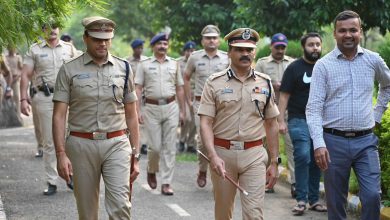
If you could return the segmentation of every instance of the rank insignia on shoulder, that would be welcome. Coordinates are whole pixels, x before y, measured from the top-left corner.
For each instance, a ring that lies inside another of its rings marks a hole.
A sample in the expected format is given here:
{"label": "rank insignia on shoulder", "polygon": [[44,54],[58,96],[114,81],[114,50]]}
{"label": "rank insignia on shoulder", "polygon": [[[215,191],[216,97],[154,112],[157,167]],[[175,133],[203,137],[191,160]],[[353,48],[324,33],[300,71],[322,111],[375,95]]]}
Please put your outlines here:
{"label": "rank insignia on shoulder", "polygon": [[229,88],[226,88],[222,90],[222,94],[233,93],[233,89]]}

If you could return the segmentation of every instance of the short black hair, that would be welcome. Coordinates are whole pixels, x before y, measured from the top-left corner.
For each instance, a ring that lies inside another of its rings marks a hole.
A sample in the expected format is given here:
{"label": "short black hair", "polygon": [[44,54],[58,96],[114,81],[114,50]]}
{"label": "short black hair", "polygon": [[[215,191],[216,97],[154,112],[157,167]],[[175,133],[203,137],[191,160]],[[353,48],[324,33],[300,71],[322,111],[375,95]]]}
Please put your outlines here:
{"label": "short black hair", "polygon": [[300,40],[302,48],[303,47],[304,47],[308,38],[314,37],[318,37],[322,43],[322,38],[319,33],[315,32],[310,32],[302,36]]}
{"label": "short black hair", "polygon": [[361,20],[359,14],[351,10],[346,10],[342,12],[341,12],[335,17],[334,22],[334,28],[336,28],[336,25],[337,21],[342,21],[353,18],[358,18],[360,26],[361,24]]}

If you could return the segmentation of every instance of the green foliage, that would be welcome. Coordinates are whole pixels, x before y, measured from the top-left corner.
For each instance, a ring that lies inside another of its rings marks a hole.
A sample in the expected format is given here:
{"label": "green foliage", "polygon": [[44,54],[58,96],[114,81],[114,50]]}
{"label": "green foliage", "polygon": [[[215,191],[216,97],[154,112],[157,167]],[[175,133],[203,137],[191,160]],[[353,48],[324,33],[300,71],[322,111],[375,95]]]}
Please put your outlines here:
{"label": "green foliage", "polygon": [[375,133],[379,138],[379,150],[381,169],[381,176],[382,192],[385,200],[390,200],[390,148],[387,146],[390,146],[390,110],[387,110],[384,114],[382,118],[382,120],[380,128],[375,129]]}
{"label": "green foliage", "polygon": [[0,46],[5,46],[8,44],[18,45],[26,41],[30,43],[38,39],[39,35],[41,35],[41,28],[43,24],[56,24],[63,27],[64,19],[68,17],[76,7],[81,7],[88,6],[101,9],[105,3],[104,0],[36,0],[32,1],[10,0],[0,0],[0,25]]}
{"label": "green foliage", "polygon": [[351,170],[351,174],[349,180],[349,192],[353,194],[357,194],[359,190],[359,184],[357,180],[356,176],[353,170]]}
{"label": "green foliage", "polygon": [[[300,1],[292,0],[275,0],[271,1],[265,0],[254,0],[250,1],[244,0],[233,0],[238,6],[234,12],[237,18],[246,20],[248,25],[257,29],[269,36],[278,32],[283,32],[288,37],[292,39],[298,39],[304,32],[317,31],[323,26],[331,23],[336,15],[340,12],[347,9],[353,10],[360,14],[363,22],[363,29],[366,30],[373,27],[379,27],[382,34],[384,34],[390,25],[390,1],[379,0],[363,1],[341,0],[304,0]],[[256,15],[254,16],[247,16],[249,15]]]}
{"label": "green foliage", "polygon": [[176,154],[176,161],[181,162],[185,161],[186,162],[195,162],[199,159],[197,159],[197,154],[191,153],[179,153],[181,154]]}

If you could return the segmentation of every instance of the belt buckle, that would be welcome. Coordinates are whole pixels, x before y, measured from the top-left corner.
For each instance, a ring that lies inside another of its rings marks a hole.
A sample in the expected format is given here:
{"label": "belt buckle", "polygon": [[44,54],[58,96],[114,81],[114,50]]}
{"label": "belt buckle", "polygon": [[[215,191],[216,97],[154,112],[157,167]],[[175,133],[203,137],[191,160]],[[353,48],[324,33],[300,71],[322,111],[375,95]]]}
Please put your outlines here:
{"label": "belt buckle", "polygon": [[244,142],[236,141],[230,141],[230,149],[233,150],[244,150]]}
{"label": "belt buckle", "polygon": [[165,99],[158,99],[158,105],[163,105],[167,104],[167,100]]}
{"label": "belt buckle", "polygon": [[93,140],[103,140],[107,139],[107,133],[103,132],[94,132],[92,133],[93,137]]}
{"label": "belt buckle", "polygon": [[355,137],[356,136],[355,132],[346,132],[345,135],[345,137]]}

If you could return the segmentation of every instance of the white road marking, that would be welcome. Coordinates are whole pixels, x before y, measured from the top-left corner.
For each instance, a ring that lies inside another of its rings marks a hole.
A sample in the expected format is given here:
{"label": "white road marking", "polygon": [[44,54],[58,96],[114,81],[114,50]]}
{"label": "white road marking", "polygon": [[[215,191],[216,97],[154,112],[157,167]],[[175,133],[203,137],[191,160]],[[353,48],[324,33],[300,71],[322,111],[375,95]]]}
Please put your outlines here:
{"label": "white road marking", "polygon": [[148,184],[142,184],[142,188],[143,188],[151,193],[156,195],[160,194],[160,191],[151,189]]}
{"label": "white road marking", "polygon": [[0,220],[6,220],[7,219],[6,216],[3,205],[2,200],[0,195]]}
{"label": "white road marking", "polygon": [[182,217],[191,216],[191,215],[178,205],[176,204],[165,204],[180,216]]}

